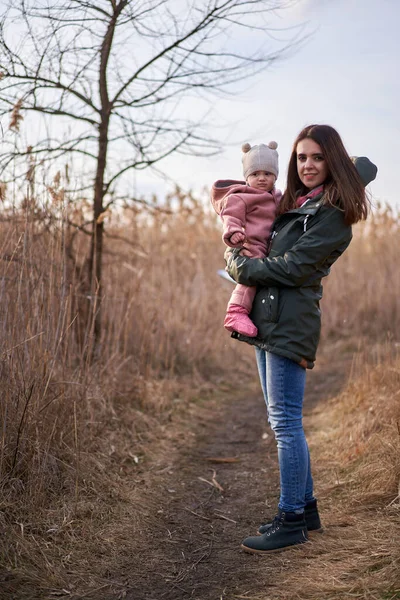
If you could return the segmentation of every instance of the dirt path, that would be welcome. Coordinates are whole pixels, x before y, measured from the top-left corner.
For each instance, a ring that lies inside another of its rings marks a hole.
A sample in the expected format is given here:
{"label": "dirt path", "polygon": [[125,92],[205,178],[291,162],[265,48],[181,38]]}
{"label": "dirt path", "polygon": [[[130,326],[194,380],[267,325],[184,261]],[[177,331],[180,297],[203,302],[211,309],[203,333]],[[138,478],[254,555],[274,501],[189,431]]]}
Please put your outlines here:
{"label": "dirt path", "polygon": [[[153,514],[140,531],[134,563],[128,561],[120,576],[126,583],[126,599],[131,600],[215,600],[251,597],[264,590],[266,599],[279,597],[272,591],[282,584],[282,578],[299,549],[263,557],[247,555],[238,549],[242,538],[253,533],[261,518],[274,515],[278,494],[278,476],[275,443],[268,427],[261,394],[253,393],[250,397],[237,396],[234,400],[226,399],[217,406],[196,407],[193,419],[183,439],[175,441],[179,448],[176,459],[171,462],[167,457],[150,476],[143,491],[144,503]],[[339,364],[332,364],[331,360],[320,360],[318,366],[308,376],[305,413],[309,412],[311,407],[338,393],[346,380],[350,364],[341,358]]]}

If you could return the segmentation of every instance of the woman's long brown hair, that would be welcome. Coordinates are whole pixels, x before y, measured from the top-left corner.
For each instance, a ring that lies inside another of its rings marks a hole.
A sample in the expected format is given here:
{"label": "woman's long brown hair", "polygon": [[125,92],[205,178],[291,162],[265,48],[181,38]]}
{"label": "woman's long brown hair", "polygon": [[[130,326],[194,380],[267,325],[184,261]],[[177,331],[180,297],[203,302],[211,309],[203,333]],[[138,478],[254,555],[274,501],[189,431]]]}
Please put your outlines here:
{"label": "woman's long brown hair", "polygon": [[326,125],[309,125],[302,130],[294,142],[292,153],[289,162],[286,191],[279,205],[279,215],[296,207],[296,196],[305,194],[309,191],[302,183],[299,177],[297,169],[297,145],[302,139],[310,138],[320,146],[327,165],[329,174],[324,183],[324,194],[323,201],[337,207],[343,211],[346,224],[351,225],[367,217],[369,205],[364,186],[349,155],[348,154],[338,133],[333,127]]}

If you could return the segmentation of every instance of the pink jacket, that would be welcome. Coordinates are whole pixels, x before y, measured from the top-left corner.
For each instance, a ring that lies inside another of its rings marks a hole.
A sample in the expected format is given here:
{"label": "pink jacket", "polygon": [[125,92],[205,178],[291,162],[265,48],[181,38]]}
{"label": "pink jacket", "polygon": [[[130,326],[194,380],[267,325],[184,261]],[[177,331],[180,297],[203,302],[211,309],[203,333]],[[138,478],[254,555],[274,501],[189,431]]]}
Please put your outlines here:
{"label": "pink jacket", "polygon": [[[211,202],[216,212],[221,216],[223,223],[223,240],[226,245],[232,247],[244,247],[244,254],[255,257],[265,257],[267,245],[272,225],[275,218],[277,206],[282,196],[279,190],[273,189],[270,193],[247,186],[245,182],[232,180],[219,180],[212,185],[211,196]],[[244,232],[246,236],[244,244],[231,244],[230,238],[234,232]]]}

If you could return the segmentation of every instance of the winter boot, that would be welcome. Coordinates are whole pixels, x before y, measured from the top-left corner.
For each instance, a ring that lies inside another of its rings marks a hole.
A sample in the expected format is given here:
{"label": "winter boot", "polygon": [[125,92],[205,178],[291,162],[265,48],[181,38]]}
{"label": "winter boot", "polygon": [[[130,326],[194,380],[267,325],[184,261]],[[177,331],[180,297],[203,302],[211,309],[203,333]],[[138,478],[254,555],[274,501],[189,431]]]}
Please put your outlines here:
{"label": "winter boot", "polygon": [[257,337],[258,330],[249,317],[247,310],[243,307],[239,305],[235,304],[228,305],[228,309],[224,321],[224,327],[229,331],[235,331],[239,333],[248,337]]}
{"label": "winter boot", "polygon": [[270,527],[267,532],[261,535],[246,538],[240,547],[247,552],[251,553],[264,554],[283,550],[291,546],[304,543],[308,541],[307,530],[304,513],[299,514],[292,512],[285,512],[278,508],[278,513],[273,520]]}
{"label": "winter boot", "polygon": [[[310,502],[306,504],[304,513],[308,532],[313,532],[322,533],[323,531],[318,511],[317,504],[317,500],[315,499]],[[273,522],[269,522],[261,525],[258,530],[258,535],[261,535],[267,532],[272,526]]]}

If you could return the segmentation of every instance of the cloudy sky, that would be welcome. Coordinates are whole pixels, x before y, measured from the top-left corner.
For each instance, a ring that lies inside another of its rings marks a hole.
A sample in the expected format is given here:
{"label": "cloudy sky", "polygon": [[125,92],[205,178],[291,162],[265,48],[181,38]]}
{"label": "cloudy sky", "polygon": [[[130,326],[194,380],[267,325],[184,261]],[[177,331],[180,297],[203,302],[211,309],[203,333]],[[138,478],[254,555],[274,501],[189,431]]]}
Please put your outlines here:
{"label": "cloudy sky", "polygon": [[[308,39],[287,58],[274,64],[254,79],[238,87],[236,95],[214,99],[213,122],[224,147],[224,152],[211,158],[189,158],[177,156],[164,161],[161,166],[165,172],[185,189],[199,190],[219,178],[241,178],[241,144],[247,141],[253,144],[275,140],[279,143],[280,165],[279,187],[284,188],[286,166],[294,138],[305,125],[312,123],[328,123],[339,131],[350,154],[369,156],[379,167],[378,179],[369,187],[375,201],[386,202],[400,209],[398,152],[400,131],[400,0],[300,0],[296,7],[280,15],[280,23],[282,27],[304,24]],[[153,191],[161,195],[169,190],[171,185],[157,182],[147,171],[136,175],[137,192],[146,194]],[[252,43],[250,38],[240,43]]]}

